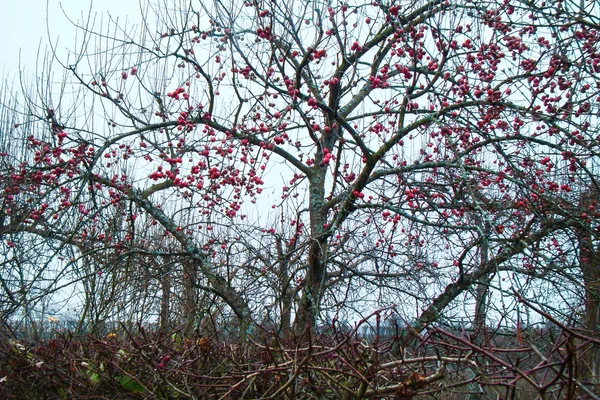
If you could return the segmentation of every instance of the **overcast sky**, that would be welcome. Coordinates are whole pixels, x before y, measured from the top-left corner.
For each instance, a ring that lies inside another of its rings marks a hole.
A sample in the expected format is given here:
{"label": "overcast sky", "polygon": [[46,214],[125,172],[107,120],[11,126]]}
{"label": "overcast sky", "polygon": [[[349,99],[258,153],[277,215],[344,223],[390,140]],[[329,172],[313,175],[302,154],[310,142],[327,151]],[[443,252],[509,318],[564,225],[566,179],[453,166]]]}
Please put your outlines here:
{"label": "overcast sky", "polygon": [[2,0],[0,16],[0,49],[2,56],[0,60],[0,74],[5,78],[17,77],[19,69],[19,57],[21,66],[30,73],[34,72],[39,48],[43,53],[47,47],[49,34],[53,42],[59,39],[59,49],[72,47],[75,30],[64,14],[74,20],[82,20],[82,15],[87,17],[91,4],[93,12],[110,12],[111,16],[121,19],[126,17],[133,21],[138,21],[140,17],[139,0]]}

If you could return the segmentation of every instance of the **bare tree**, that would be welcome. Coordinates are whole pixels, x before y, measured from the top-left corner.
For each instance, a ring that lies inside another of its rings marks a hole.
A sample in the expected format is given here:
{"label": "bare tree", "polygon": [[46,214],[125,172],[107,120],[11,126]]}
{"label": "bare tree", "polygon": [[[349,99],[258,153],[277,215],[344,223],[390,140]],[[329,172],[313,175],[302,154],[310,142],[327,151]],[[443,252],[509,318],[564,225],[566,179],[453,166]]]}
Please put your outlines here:
{"label": "bare tree", "polygon": [[[467,312],[476,325],[485,325],[486,302],[498,294],[516,303],[518,295],[528,299],[544,284],[594,297],[590,284],[578,285],[576,274],[590,268],[573,268],[576,243],[551,243],[582,229],[580,244],[597,242],[597,208],[582,216],[575,207],[579,193],[597,185],[598,15],[597,6],[567,2],[485,2],[425,0],[414,2],[334,2],[274,3],[217,1],[197,6],[183,2],[167,13],[159,4],[146,5],[141,26],[95,26],[92,19],[81,22],[78,50],[61,64],[67,75],[59,90],[44,78],[20,109],[16,132],[28,133],[24,154],[10,155],[17,163],[4,163],[2,235],[7,238],[26,234],[29,240],[50,241],[83,257],[67,263],[70,270],[84,274],[88,294],[98,289],[98,269],[111,272],[109,303],[143,318],[149,306],[164,329],[177,320],[189,332],[205,323],[195,316],[218,314],[223,327],[234,314],[239,335],[245,337],[255,324],[271,323],[282,332],[303,333],[330,319],[356,319],[383,306],[395,306],[415,330]],[[497,318],[514,318],[515,306],[507,303]],[[16,272],[18,261],[6,258],[6,269]],[[582,296],[563,299],[573,310]],[[581,254],[595,250],[592,244],[580,248]],[[572,279],[558,282],[563,273]]]}

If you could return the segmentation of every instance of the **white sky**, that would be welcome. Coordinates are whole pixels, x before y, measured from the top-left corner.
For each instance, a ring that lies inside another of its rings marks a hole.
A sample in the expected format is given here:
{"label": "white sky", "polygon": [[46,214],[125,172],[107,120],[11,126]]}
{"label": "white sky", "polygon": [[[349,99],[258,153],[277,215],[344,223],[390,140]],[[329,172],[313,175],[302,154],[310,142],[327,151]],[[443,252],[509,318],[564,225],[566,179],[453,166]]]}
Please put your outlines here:
{"label": "white sky", "polygon": [[111,16],[121,19],[127,17],[132,21],[139,21],[140,15],[139,0],[0,0],[0,51],[2,55],[0,59],[0,78],[7,79],[15,78],[18,74],[20,66],[30,74],[34,72],[39,49],[42,55],[47,47],[49,35],[53,43],[59,38],[58,49],[72,48],[75,29],[65,16],[73,20],[81,20],[82,16],[86,19],[92,4],[92,13],[110,12]]}

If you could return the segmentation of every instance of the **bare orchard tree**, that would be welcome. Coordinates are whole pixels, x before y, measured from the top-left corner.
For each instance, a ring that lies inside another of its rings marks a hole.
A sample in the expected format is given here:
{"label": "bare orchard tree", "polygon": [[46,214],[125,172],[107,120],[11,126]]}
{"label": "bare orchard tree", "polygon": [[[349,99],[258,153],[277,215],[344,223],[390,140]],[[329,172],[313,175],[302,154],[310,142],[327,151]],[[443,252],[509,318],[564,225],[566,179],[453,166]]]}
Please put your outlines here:
{"label": "bare orchard tree", "polygon": [[[190,321],[185,330],[207,323],[196,315],[209,315],[215,325],[228,326],[233,314],[240,337],[244,338],[256,324],[302,335],[325,321],[357,319],[382,307],[394,307],[415,333],[434,322],[464,315],[481,328],[489,318],[514,321],[517,302],[536,299],[535,292],[549,284],[557,295],[569,291],[575,295],[559,300],[570,309],[594,305],[595,293],[577,280],[587,272],[575,241],[553,244],[579,231],[581,255],[597,246],[598,210],[594,202],[584,216],[576,205],[581,193],[598,186],[598,83],[600,68],[598,5],[573,2],[485,2],[429,0],[390,2],[264,2],[218,0],[201,4],[181,2],[174,9],[151,3],[145,7],[141,26],[95,26],[90,19],[80,24],[77,50],[61,63],[66,75],[59,91],[45,79],[22,106],[14,132],[27,138],[24,153],[4,156],[2,245],[25,233],[30,240],[48,240],[90,255],[87,262],[100,268],[92,254],[106,254],[125,289],[116,297],[127,310],[152,295],[163,302],[152,304],[165,328],[176,301]],[[500,295],[504,302],[488,315],[486,301]],[[18,271],[18,261],[5,258],[6,271]],[[553,315],[555,304],[537,303]],[[570,278],[555,286],[561,273]]]}

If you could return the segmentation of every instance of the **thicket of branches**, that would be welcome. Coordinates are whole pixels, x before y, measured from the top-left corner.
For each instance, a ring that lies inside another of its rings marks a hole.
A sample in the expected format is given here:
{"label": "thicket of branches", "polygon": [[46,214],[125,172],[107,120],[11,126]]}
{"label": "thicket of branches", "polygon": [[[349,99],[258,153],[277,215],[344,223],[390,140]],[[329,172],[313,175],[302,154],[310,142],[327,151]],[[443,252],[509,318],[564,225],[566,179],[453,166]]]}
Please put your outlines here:
{"label": "thicket of branches", "polygon": [[[76,319],[73,331],[104,335],[120,320],[122,330],[152,326],[167,339],[175,329],[181,337],[235,342],[249,351],[246,375],[222,373],[247,388],[270,364],[256,355],[262,350],[279,357],[272,371],[284,371],[265,393],[295,396],[291,385],[314,376],[307,371],[325,355],[333,357],[331,374],[323,367],[318,378],[340,382],[343,365],[352,365],[346,396],[382,396],[381,387],[407,384],[413,378],[372,368],[385,340],[426,352],[418,377],[447,373],[446,358],[473,375],[462,382],[472,391],[483,390],[489,365],[511,371],[492,383],[514,389],[523,381],[533,392],[592,396],[599,375],[600,283],[598,176],[600,77],[600,9],[593,1],[347,1],[271,2],[218,1],[142,4],[143,23],[132,27],[91,17],[77,23],[79,35],[68,59],[49,57],[40,64],[40,73],[18,89],[3,87],[0,160],[2,275],[0,279],[0,311],[6,335],[37,337],[58,319]],[[511,359],[502,351],[526,354],[539,362],[523,366],[521,358]],[[525,336],[544,325],[544,347]],[[362,357],[348,356],[360,342],[359,332],[366,340]],[[158,373],[153,377],[183,391],[180,383]],[[382,323],[397,327],[384,335],[378,330]],[[403,364],[401,351],[385,362]],[[497,341],[499,332],[511,332],[512,340]],[[320,336],[332,328],[348,336]],[[17,373],[19,368],[3,366],[3,374]],[[267,336],[276,342],[260,345]],[[201,395],[193,389],[181,395]]]}

